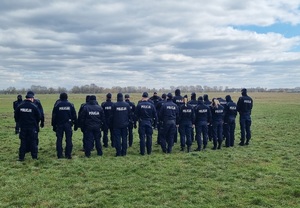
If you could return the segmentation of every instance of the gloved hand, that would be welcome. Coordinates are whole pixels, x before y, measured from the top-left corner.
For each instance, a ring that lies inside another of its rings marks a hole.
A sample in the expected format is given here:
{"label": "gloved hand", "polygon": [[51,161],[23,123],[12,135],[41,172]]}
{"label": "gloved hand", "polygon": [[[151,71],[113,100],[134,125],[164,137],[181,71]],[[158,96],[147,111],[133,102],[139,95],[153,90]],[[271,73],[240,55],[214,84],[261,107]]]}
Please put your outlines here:
{"label": "gloved hand", "polygon": [[53,131],[56,132],[57,128],[56,126],[53,126]]}
{"label": "gloved hand", "polygon": [[44,121],[41,121],[40,126],[42,129],[44,126]]}

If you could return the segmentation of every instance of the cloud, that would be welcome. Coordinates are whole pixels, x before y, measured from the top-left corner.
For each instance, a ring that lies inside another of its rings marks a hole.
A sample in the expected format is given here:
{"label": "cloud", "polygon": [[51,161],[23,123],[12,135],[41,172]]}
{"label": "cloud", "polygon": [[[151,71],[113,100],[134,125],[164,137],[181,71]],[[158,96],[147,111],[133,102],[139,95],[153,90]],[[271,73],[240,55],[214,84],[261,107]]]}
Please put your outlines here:
{"label": "cloud", "polygon": [[[12,86],[19,88],[29,87],[33,84],[51,87],[65,87],[70,88],[75,85],[81,85],[93,83],[104,87],[132,85],[154,87],[164,87],[184,85],[230,86],[235,87],[293,87],[300,77],[299,64],[299,53],[300,36],[295,32],[286,37],[283,25],[291,25],[291,28],[300,29],[300,2],[296,0],[285,1],[281,0],[275,1],[260,0],[246,1],[231,1],[215,0],[204,3],[196,0],[178,1],[173,0],[159,1],[143,1],[131,0],[125,1],[111,0],[99,1],[93,0],[75,1],[27,1],[5,0],[0,2],[0,72],[0,90]],[[269,27],[273,30],[258,30],[264,27]]]}

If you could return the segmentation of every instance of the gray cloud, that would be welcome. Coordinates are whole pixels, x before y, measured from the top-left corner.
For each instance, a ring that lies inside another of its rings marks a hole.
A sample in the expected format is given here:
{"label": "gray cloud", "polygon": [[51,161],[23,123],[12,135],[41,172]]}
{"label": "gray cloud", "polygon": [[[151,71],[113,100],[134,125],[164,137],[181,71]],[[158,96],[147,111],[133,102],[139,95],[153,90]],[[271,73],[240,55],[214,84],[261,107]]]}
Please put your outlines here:
{"label": "gray cloud", "polygon": [[132,86],[165,87],[183,85],[231,86],[236,87],[244,86],[249,87],[294,87],[300,77],[300,56],[299,52],[300,36],[286,38],[282,34],[269,32],[264,34],[259,34],[254,31],[238,30],[234,26],[244,26],[251,25],[264,26],[278,23],[300,25],[300,3],[296,0],[271,2],[267,1],[227,1],[215,0],[204,3],[200,1],[190,0],[179,2],[174,0],[160,1],[139,1],[135,0],[121,1],[108,0],[104,1],[89,0],[81,1],[27,1],[5,0],[0,2],[0,22],[0,90],[12,86],[19,88],[29,87],[33,84],[51,87],[69,87],[93,83],[106,87],[117,86]]}

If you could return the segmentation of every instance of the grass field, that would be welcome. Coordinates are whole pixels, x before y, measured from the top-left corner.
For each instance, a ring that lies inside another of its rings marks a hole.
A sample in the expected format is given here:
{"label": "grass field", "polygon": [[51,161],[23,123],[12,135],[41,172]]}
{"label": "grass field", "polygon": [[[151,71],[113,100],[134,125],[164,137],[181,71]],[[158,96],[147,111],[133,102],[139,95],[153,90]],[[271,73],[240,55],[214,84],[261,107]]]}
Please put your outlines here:
{"label": "grass field", "polygon": [[[16,95],[0,95],[0,137],[1,141],[0,148],[0,207],[131,207],[241,207],[300,207],[300,118],[300,94],[272,93],[248,93],[254,99],[254,107],[252,115],[252,139],[249,146],[241,147],[237,145],[233,148],[226,148],[216,151],[211,151],[212,142],[207,151],[186,153],[180,152],[180,144],[175,144],[172,154],[163,154],[159,146],[153,145],[153,153],[149,156],[140,156],[137,129],[134,133],[134,146],[128,149],[127,157],[114,157],[116,151],[111,147],[104,150],[104,157],[97,157],[94,151],[89,159],[84,157],[84,153],[80,151],[82,147],[82,135],[80,131],[74,132],[73,141],[73,160],[56,160],[55,143],[56,139],[50,124],[52,107],[59,95],[36,95],[42,102],[44,108],[46,120],[45,127],[40,131],[39,160],[32,160],[30,154],[26,155],[25,162],[18,162],[19,138],[14,133],[14,126],[12,102],[16,99]],[[74,103],[77,110],[84,101],[86,95],[69,95],[69,101]],[[209,97],[225,97],[225,93],[218,94],[210,93]],[[136,104],[141,94],[133,94],[132,99]],[[97,95],[99,103],[104,101],[105,95]],[[236,145],[239,141],[239,126],[236,131]],[[235,102],[240,94],[231,94]],[[158,133],[155,132],[153,141]]]}

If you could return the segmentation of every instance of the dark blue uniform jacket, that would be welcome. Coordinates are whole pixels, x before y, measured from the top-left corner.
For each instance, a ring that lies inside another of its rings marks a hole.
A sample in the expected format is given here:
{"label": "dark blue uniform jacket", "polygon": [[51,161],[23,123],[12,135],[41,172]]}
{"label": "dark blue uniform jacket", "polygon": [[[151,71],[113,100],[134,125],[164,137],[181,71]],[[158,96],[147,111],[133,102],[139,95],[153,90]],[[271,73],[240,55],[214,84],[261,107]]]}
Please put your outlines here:
{"label": "dark blue uniform jacket", "polygon": [[83,129],[91,130],[96,129],[100,129],[101,127],[106,125],[106,121],[103,108],[97,104],[97,102],[93,100],[92,99],[89,103],[84,106],[82,111],[80,115],[80,122]]}
{"label": "dark blue uniform jacket", "polygon": [[218,105],[218,107],[211,107],[212,118],[212,122],[223,122],[224,116],[224,107],[222,105]]}
{"label": "dark blue uniform jacket", "polygon": [[57,126],[62,125],[68,122],[72,123],[77,125],[77,117],[75,109],[73,104],[66,100],[59,100],[61,101],[57,101],[56,104],[53,109],[52,114],[52,123],[51,121],[52,126]]}
{"label": "dark blue uniform jacket", "polygon": [[179,116],[179,110],[177,105],[171,100],[167,100],[162,106],[159,113],[159,118],[162,122],[166,123],[171,120],[176,121],[178,122]]}
{"label": "dark blue uniform jacket", "polygon": [[239,99],[237,103],[237,110],[241,115],[245,114],[249,114],[250,116],[252,109],[253,105],[253,101],[251,97],[247,96],[243,96],[239,97]]}
{"label": "dark blue uniform jacket", "polygon": [[124,101],[118,101],[114,103],[112,107],[112,114],[110,119],[113,126],[113,128],[124,128],[128,127],[129,123],[132,119],[131,118],[131,110],[129,104]]}
{"label": "dark blue uniform jacket", "polygon": [[144,120],[148,120],[154,123],[154,126],[156,126],[157,122],[157,116],[156,109],[153,104],[147,101],[141,101],[137,106],[135,112],[136,117],[140,120],[138,121]]}
{"label": "dark blue uniform jacket", "polygon": [[235,119],[237,115],[237,107],[236,103],[232,102],[228,102],[226,106],[225,107],[224,112],[225,110],[224,122],[227,123],[235,120]]}
{"label": "dark blue uniform jacket", "polygon": [[189,123],[194,124],[195,122],[195,115],[194,111],[193,106],[188,104],[186,105],[183,104],[180,108],[179,117],[178,125],[179,124],[187,124]]}
{"label": "dark blue uniform jacket", "polygon": [[212,123],[211,122],[211,112],[210,107],[209,107],[202,102],[203,103],[199,103],[199,104],[195,109],[195,121],[196,119],[195,123],[204,122]]}
{"label": "dark blue uniform jacket", "polygon": [[14,116],[16,122],[19,122],[20,128],[34,128],[38,129],[38,124],[41,118],[41,115],[39,110],[36,105],[29,100],[25,100],[16,108]]}

